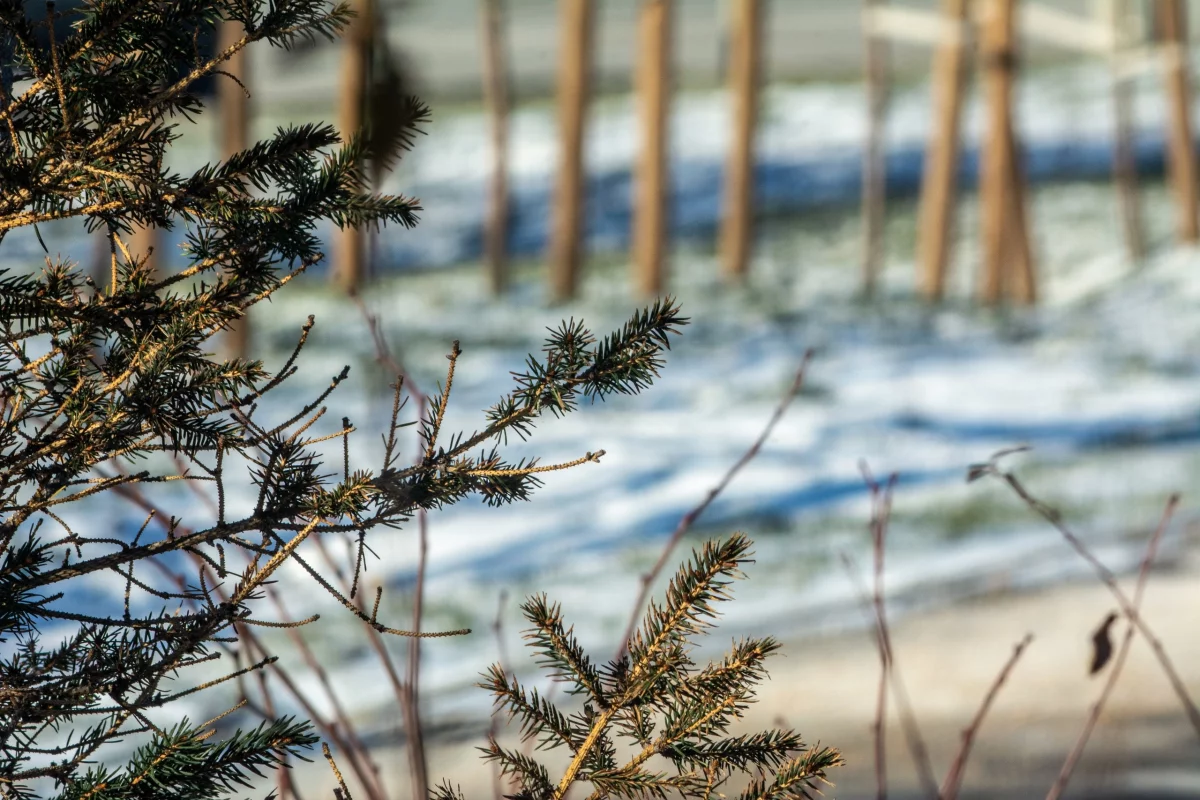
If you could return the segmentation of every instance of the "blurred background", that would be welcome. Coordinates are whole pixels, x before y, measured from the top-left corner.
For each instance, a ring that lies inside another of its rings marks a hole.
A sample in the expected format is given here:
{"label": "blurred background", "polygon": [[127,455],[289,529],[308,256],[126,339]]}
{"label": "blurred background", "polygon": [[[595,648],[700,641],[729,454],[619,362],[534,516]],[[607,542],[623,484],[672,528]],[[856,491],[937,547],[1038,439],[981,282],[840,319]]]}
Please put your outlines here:
{"label": "blurred background", "polygon": [[[1018,443],[1034,448],[1004,462],[1066,518],[1102,562],[1128,582],[1171,491],[1185,495],[1160,549],[1156,624],[1194,691],[1200,691],[1200,574],[1194,476],[1200,473],[1200,259],[1197,226],[1195,4],[1174,0],[893,0],[354,0],[361,21],[341,40],[287,51],[256,45],[236,67],[252,96],[246,103],[228,80],[208,84],[210,112],[181,128],[168,166],[184,175],[289,123],[328,121],[347,131],[371,114],[384,125],[400,94],[413,92],[433,108],[425,133],[377,188],[421,199],[420,226],[350,234],[324,229],[327,259],[254,311],[220,347],[278,367],[310,312],[317,322],[294,377],[266,412],[285,419],[349,362],[352,379],[329,402],[361,430],[352,466],[375,468],[392,399],[366,315],[419,389],[435,392],[453,339],[462,341],[447,429],[474,430],[551,326],[572,316],[604,336],[663,293],[676,296],[689,319],[653,389],[542,423],[529,443],[510,442],[509,454],[563,462],[603,448],[605,460],[551,476],[529,504],[493,510],[471,499],[428,518],[423,629],[473,628],[474,634],[421,644],[420,714],[426,728],[430,775],[492,793],[490,768],[478,759],[492,698],[472,684],[496,660],[542,691],[550,684],[522,650],[520,600],[546,591],[587,648],[606,660],[624,631],[641,583],[679,522],[753,443],[786,393],[806,349],[816,352],[801,391],[762,449],[687,533],[650,589],[657,598],[691,547],[742,529],[758,555],[700,656],[717,657],[729,637],[773,634],[788,644],[764,714],[855,755],[830,796],[873,795],[868,728],[879,667],[858,587],[871,578],[870,500],[860,462],[879,478],[898,473],[884,572],[900,662],[940,776],[993,676],[1026,630],[1038,637],[984,730],[964,796],[1017,797],[1048,788],[1100,687],[1085,677],[1091,631],[1115,605],[1085,562],[998,480],[964,482],[968,466]],[[269,680],[276,711],[349,719],[381,768],[374,796],[411,797],[406,736],[390,681],[363,631],[297,567],[279,578],[291,618],[324,615],[301,631],[334,688],[281,631],[257,630],[265,646],[286,655],[295,690]],[[1200,795],[1196,737],[1150,656],[1142,653],[1077,770],[1075,797]],[[414,528],[374,535],[367,585],[385,587],[380,619],[410,620],[419,554]],[[51,250],[92,265],[100,251],[81,229],[42,230]],[[5,238],[0,267],[28,270],[42,263],[41,245],[23,229]],[[143,233],[162,270],[181,268],[180,231]],[[284,796],[328,796],[329,771],[318,755]],[[213,513],[192,491],[163,489],[173,513],[200,524]],[[894,791],[919,790],[893,716]],[[238,696],[232,686],[189,698],[192,718],[208,718]],[[120,604],[123,585],[98,581],[80,602]],[[131,536],[143,513],[114,501],[105,510]],[[408,641],[386,643],[398,665],[408,658]],[[227,503],[254,505],[250,486]]]}

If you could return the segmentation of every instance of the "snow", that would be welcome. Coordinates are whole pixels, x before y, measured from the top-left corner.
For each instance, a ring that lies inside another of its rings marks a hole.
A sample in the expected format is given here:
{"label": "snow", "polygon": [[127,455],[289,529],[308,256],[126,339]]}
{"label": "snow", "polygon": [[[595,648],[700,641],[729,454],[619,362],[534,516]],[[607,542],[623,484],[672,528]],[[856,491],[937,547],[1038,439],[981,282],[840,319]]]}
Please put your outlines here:
{"label": "snow", "polygon": [[[898,614],[1003,588],[1018,590],[1088,575],[1085,567],[1056,534],[997,482],[964,483],[967,467],[1010,445],[1029,442],[1034,451],[1007,459],[1036,494],[1054,502],[1112,569],[1130,570],[1170,491],[1184,491],[1187,518],[1200,436],[1200,255],[1171,243],[1175,208],[1159,183],[1143,190],[1152,255],[1139,270],[1125,260],[1111,186],[1074,183],[1037,188],[1032,215],[1044,302],[1033,310],[983,311],[970,302],[977,257],[975,200],[964,198],[955,271],[946,305],[932,310],[914,296],[913,204],[893,203],[887,235],[889,261],[876,302],[860,301],[857,220],[824,212],[764,224],[748,286],[725,285],[710,244],[684,239],[673,250],[671,285],[692,322],[674,342],[660,381],[644,395],[585,407],[563,420],[545,419],[528,445],[510,441],[509,458],[535,454],[548,464],[604,448],[602,463],[549,474],[531,503],[491,510],[473,499],[430,516],[425,630],[472,627],[472,635],[422,643],[424,718],[486,713],[492,698],[470,686],[499,650],[490,630],[500,591],[507,590],[503,637],[523,681],[536,675],[520,644],[516,601],[541,590],[559,602],[584,646],[606,660],[629,619],[640,582],[682,516],[701,500],[760,433],[809,346],[817,350],[805,386],[765,446],[681,543],[652,587],[657,598],[692,546],[744,529],[757,552],[713,642],[722,647],[725,635],[809,635],[862,625],[855,584],[847,579],[840,556],[851,554],[863,579],[869,570],[868,499],[858,464],[863,458],[876,476],[900,473],[888,554],[889,601]],[[621,264],[594,262],[577,301],[556,308],[545,304],[540,273],[523,269],[509,298],[489,298],[478,265],[385,275],[366,294],[395,351],[426,391],[442,378],[452,338],[463,342],[446,429],[475,429],[549,327],[573,315],[601,336],[616,328],[638,307]],[[344,363],[352,365],[351,380],[329,400],[331,412],[312,432],[331,433],[344,414],[360,428],[351,467],[378,467],[379,436],[391,404],[363,319],[316,278],[305,278],[254,310],[255,335],[268,366],[281,364],[308,313],[318,318],[298,376],[262,412],[281,420],[323,388]],[[426,201],[425,222],[414,232],[388,232],[383,250],[460,253],[456,238],[481,212],[484,124],[478,115],[440,121],[395,183]],[[391,692],[357,624],[294,563],[277,573],[293,617],[323,614],[305,633],[319,648],[353,714],[382,729],[392,725]],[[854,151],[862,135],[860,88],[840,85],[772,89],[762,139],[764,159]],[[1028,139],[1104,136],[1105,72],[1057,70],[1026,82],[1019,114]],[[379,619],[406,629],[417,560],[415,527],[372,534],[368,584],[386,586]],[[709,95],[681,99],[672,148],[680,164],[718,161],[724,145],[722,97]],[[514,158],[518,186],[546,181],[555,153],[550,111],[536,108],[517,115]],[[597,172],[627,169],[636,139],[629,104],[614,101],[593,130],[587,161]],[[919,145],[928,116],[927,87],[914,86],[897,95],[889,137],[895,146]],[[71,519],[94,533],[96,518],[131,536],[143,519],[133,510],[101,497]],[[106,575],[72,586],[73,602],[120,603],[122,581]],[[198,527],[212,514],[193,494],[173,488],[170,509]],[[5,263],[28,263],[41,249],[14,234],[0,252]],[[228,513],[253,506],[252,486],[231,486]],[[1168,538],[1167,559],[1190,536],[1177,524]],[[78,253],[83,240],[58,231],[63,252]],[[1162,110],[1150,104],[1139,116],[1151,128]],[[980,113],[973,103],[966,130],[977,134]],[[181,155],[181,163],[206,157],[199,146]],[[341,444],[331,441],[324,451],[338,464]],[[320,695],[310,675],[301,684],[310,698]],[[312,563],[323,564],[308,542],[300,549]]]}

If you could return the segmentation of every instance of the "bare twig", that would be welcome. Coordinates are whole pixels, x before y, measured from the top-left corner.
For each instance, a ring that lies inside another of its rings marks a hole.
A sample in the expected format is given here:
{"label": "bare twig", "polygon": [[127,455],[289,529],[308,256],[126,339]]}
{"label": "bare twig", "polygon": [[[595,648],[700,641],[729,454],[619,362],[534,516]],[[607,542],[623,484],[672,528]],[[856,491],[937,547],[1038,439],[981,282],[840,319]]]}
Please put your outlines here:
{"label": "bare twig", "polygon": [[[501,589],[498,599],[496,618],[493,623],[493,630],[497,644],[500,668],[508,675],[509,670],[507,665],[509,661],[504,643],[502,625],[504,604],[507,597],[507,589]],[[503,800],[502,777],[502,772],[498,763],[493,761],[493,782],[494,800]],[[494,741],[499,733],[498,715],[494,713],[490,717],[488,736],[489,741]],[[510,777],[509,782],[510,789],[514,786]]]}
{"label": "bare twig", "polygon": [[1012,654],[992,684],[975,716],[963,733],[962,742],[943,783],[940,797],[944,800],[956,800],[960,789],[963,773],[975,738],[986,714],[1020,657],[1033,639],[1033,634],[1027,634],[1015,646]]}
{"label": "bare twig", "polygon": [[983,474],[993,475],[1005,481],[1025,504],[1053,525],[1070,545],[1093,567],[1100,579],[1115,597],[1122,612],[1145,638],[1150,645],[1196,733],[1200,737],[1200,712],[1160,640],[1145,621],[1139,616],[1131,601],[1119,586],[1113,573],[1098,560],[1076,535],[1063,523],[1061,513],[1031,495],[1013,473],[1001,471],[996,463],[1003,451],[984,465],[974,465],[968,475],[968,481]]}
{"label": "bare twig", "polygon": [[[332,723],[319,714],[277,660],[267,665],[303,707],[307,716],[319,730],[346,753],[355,772],[371,800],[384,800],[383,796],[377,792],[369,776],[377,771],[371,763],[369,752],[357,753],[351,741],[346,740],[339,732],[339,728],[352,733],[353,729],[349,719],[343,717]],[[145,510],[157,512],[153,515],[160,525],[176,533],[187,535],[190,531],[183,525],[169,523],[169,517],[162,512],[135,486],[123,485],[115,489],[117,493]],[[269,652],[248,626],[235,622],[239,640],[245,641],[247,648],[257,650],[261,657],[266,658]],[[156,559],[150,558],[150,562],[175,582],[183,592],[188,589],[185,579],[167,568]],[[193,549],[189,554],[202,574],[211,573],[216,583],[216,571]],[[228,596],[218,584],[210,590],[223,602],[228,602]],[[267,709],[254,707],[260,714]],[[192,602],[199,606],[198,600]]]}
{"label": "bare twig", "polygon": [[[940,800],[936,784],[933,779],[927,751],[907,691],[895,662],[890,659],[888,673],[892,691],[896,698],[902,725],[913,758],[926,791],[932,785],[931,797]],[[878,623],[872,607],[871,596],[867,586],[860,580],[858,565],[849,553],[843,551],[839,554],[850,581],[854,584],[860,607],[866,620],[874,628],[876,647],[884,648],[880,635]],[[928,772],[928,781],[924,776]]]}
{"label": "bare twig", "polygon": [[[900,711],[900,720],[911,755],[924,791],[933,798],[940,798],[927,749],[906,691],[898,673],[887,620],[883,587],[883,571],[887,530],[890,519],[892,499],[898,476],[895,472],[891,474],[885,487],[881,487],[873,478],[865,461],[860,461],[860,468],[872,499],[872,515],[870,524],[873,554],[873,587],[871,604],[874,610],[877,644],[880,650],[883,669],[881,683],[890,676]],[[877,754],[881,791],[886,791],[883,757],[883,707],[878,707],[876,723],[878,727]],[[886,697],[886,692],[881,686],[879,693],[881,703]]]}
{"label": "bare twig", "polygon": [[[860,470],[871,491],[872,513],[870,524],[874,567],[872,597],[876,622],[878,648],[881,665],[873,730],[878,800],[885,800],[887,792],[886,749],[886,727],[887,687],[891,664],[891,643],[887,626],[883,594],[884,543],[887,519],[896,478],[895,472],[890,476],[885,495],[881,499],[878,485],[874,482],[865,461],[860,461]],[[884,508],[879,507],[882,501]]]}
{"label": "bare twig", "polygon": [[1135,622],[1144,595],[1144,591],[1158,546],[1179,502],[1179,496],[1175,493],[1169,499],[1160,523],[1150,537],[1140,567],[1132,603],[1133,613],[1119,650],[1100,695],[1091,708],[1083,729],[1047,796],[1047,800],[1058,800],[1066,788],[1070,778],[1097,722],[1101,712],[1118,680],[1128,654],[1136,628]]}
{"label": "bare twig", "polygon": [[[349,716],[333,688],[324,665],[316,657],[297,628],[287,627],[286,632],[310,669],[315,675],[324,690],[347,741],[362,757],[373,780],[373,784],[368,793],[386,799],[386,791],[383,784],[378,764],[370,756],[368,748],[363,744],[350,720]],[[290,621],[290,615],[274,587],[268,586],[267,593],[284,621]]]}
{"label": "bare twig", "polygon": [[[419,712],[419,693],[420,644],[415,636],[409,643],[408,673],[406,681],[398,682],[380,641],[376,648],[392,675],[393,685],[401,701],[401,709],[409,735],[407,739],[414,800],[425,800],[428,796],[428,776],[423,733]],[[396,378],[398,387],[402,385],[417,402],[417,419],[424,419],[428,398],[417,386],[411,376],[391,353],[379,324],[377,316],[370,313],[362,299],[355,294],[354,299],[371,332],[377,362],[389,370]],[[413,631],[420,632],[423,603],[424,578],[427,556],[427,515],[425,509],[418,508],[419,554],[413,606]],[[439,424],[449,396],[455,363],[460,350],[455,340],[446,386],[437,412]],[[426,442],[426,452],[432,453],[434,441],[431,435]]]}
{"label": "bare twig", "polygon": [[[650,571],[640,577],[640,589],[625,631],[619,643],[614,660],[619,660],[627,651],[629,642],[652,584],[664,567],[674,548],[695,522],[728,485],[740,470],[756,456],[774,428],[802,386],[808,365],[813,355],[811,347],[805,353],[790,386],[758,438],[708,493],[703,500],[684,515],[667,541],[658,559]],[[545,695],[547,702],[553,698],[558,686],[556,681],[550,686]],[[526,755],[532,752],[533,740],[526,741]]]}
{"label": "bare twig", "polygon": [[[407,725],[412,734],[409,739],[409,751],[415,800],[425,800],[428,796],[428,782],[427,765],[419,706],[420,641],[415,636],[409,643],[406,689],[407,702],[403,707]],[[413,605],[413,631],[420,631],[423,602],[424,576],[427,559],[427,514],[424,508],[418,510],[419,555]]]}
{"label": "bare twig", "polygon": [[651,586],[664,567],[674,548],[694,523],[727,486],[742,468],[757,456],[765,442],[803,385],[804,376],[814,351],[810,348],[805,353],[789,388],[756,441],[727,472],[718,484],[712,488],[701,502],[683,516],[662,550],[658,559],[650,571],[641,576],[641,587],[625,632],[620,641],[614,660],[620,659],[625,653]]}

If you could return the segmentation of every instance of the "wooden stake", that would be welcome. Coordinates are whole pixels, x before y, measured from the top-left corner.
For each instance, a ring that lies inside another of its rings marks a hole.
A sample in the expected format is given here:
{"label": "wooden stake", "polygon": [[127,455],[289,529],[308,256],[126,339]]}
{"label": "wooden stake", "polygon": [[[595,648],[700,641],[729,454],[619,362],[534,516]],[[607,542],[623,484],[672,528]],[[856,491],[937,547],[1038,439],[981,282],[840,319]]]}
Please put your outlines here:
{"label": "wooden stake", "polygon": [[1138,180],[1134,150],[1133,115],[1133,86],[1117,69],[1117,54],[1139,38],[1131,32],[1132,23],[1128,0],[1108,0],[1105,4],[1109,26],[1113,33],[1112,82],[1114,114],[1114,155],[1113,170],[1127,250],[1131,263],[1141,264],[1145,251],[1138,192]]}
{"label": "wooden stake", "polygon": [[725,204],[722,225],[721,247],[724,272],[727,279],[743,280],[747,274],[753,231],[755,140],[760,72],[762,18],[760,0],[732,0],[732,13],[730,37],[729,89],[732,100],[733,135],[725,182]]}
{"label": "wooden stake", "polygon": [[1192,132],[1187,40],[1186,8],[1183,0],[1157,0],[1158,20],[1162,41],[1175,47],[1176,57],[1172,58],[1166,72],[1167,87],[1170,110],[1169,155],[1168,164],[1179,210],[1178,236],[1181,241],[1191,243],[1200,241],[1200,217],[1198,213],[1197,168]]}
{"label": "wooden stake", "polygon": [[[867,31],[864,47],[865,62],[864,67],[868,117],[867,143],[865,148],[862,169],[863,268],[863,295],[868,298],[874,295],[877,278],[882,263],[886,186],[886,168],[884,148],[884,127],[889,95],[888,76],[889,46],[885,40]],[[869,13],[874,7],[884,4],[887,0],[865,0],[864,12]]]}
{"label": "wooden stake", "polygon": [[158,229],[153,226],[142,226],[133,224],[133,235],[127,246],[134,257],[139,258],[148,254],[148,266],[154,275],[160,274],[162,264],[161,260],[157,255],[160,237]]}
{"label": "wooden stake", "polygon": [[[219,148],[223,159],[245,149],[248,145],[249,113],[249,100],[242,86],[228,77],[220,76],[217,85],[220,134]],[[251,329],[251,322],[248,311],[238,320],[231,324],[226,334],[225,348],[230,358],[246,358]],[[246,85],[249,80],[245,47],[229,59],[222,69]],[[244,30],[240,22],[225,20],[220,27],[219,49],[223,50],[239,41],[244,35]]]}
{"label": "wooden stake", "polygon": [[561,24],[559,80],[558,93],[561,150],[551,247],[550,286],[553,302],[560,302],[573,298],[577,291],[582,250],[584,193],[583,154],[585,117],[590,88],[591,49],[594,8],[592,0],[560,0]]}
{"label": "wooden stake", "polygon": [[1014,280],[1009,292],[1012,299],[1026,305],[1035,304],[1038,296],[1030,230],[1026,183],[1019,145],[1010,115],[1009,124],[1005,132],[1005,144],[1009,169],[1008,202],[1005,226],[1005,247],[1010,249],[1005,256],[1006,263],[1012,264]]}
{"label": "wooden stake", "polygon": [[[132,234],[128,239],[122,234],[118,234],[122,239],[134,260],[139,260],[145,255],[148,268],[152,276],[160,276],[163,262],[158,254],[161,237],[159,230],[153,225],[144,226],[131,222]],[[144,162],[149,166],[152,162],[152,158],[146,157]],[[118,259],[123,262],[124,258],[118,247]],[[110,285],[110,291],[114,288]]]}
{"label": "wooden stake", "polygon": [[664,256],[668,214],[669,176],[667,160],[668,118],[670,83],[672,0],[642,0],[639,24],[640,59],[637,75],[643,138],[640,151],[636,189],[636,204],[633,223],[634,282],[641,295],[660,295],[664,290]]}
{"label": "wooden stake", "polygon": [[491,120],[492,170],[489,208],[485,236],[485,246],[489,283],[492,295],[503,295],[508,283],[507,251],[509,206],[508,173],[508,143],[510,106],[507,55],[505,44],[504,0],[482,0],[481,11],[483,49],[483,95]]}
{"label": "wooden stake", "polygon": [[1012,80],[1015,67],[1014,14],[1016,0],[992,0],[988,5],[983,25],[981,46],[985,72],[985,94],[988,111],[987,140],[983,154],[980,185],[981,229],[983,240],[983,278],[980,289],[981,300],[989,305],[998,303],[1007,288],[1007,269],[1012,251],[1005,248],[1008,236],[1018,232],[1013,230],[1015,204],[1021,198],[1015,197],[1016,149],[1012,137],[1011,105],[1012,101]]}
{"label": "wooden stake", "polygon": [[[368,74],[368,60],[373,22],[372,16],[373,0],[351,0],[350,5],[357,14],[349,24],[345,36],[341,83],[339,94],[339,127],[344,146],[352,136],[361,132],[363,124],[363,106]],[[356,227],[348,226],[336,233],[332,277],[338,287],[351,296],[357,295],[364,273],[363,247],[364,233]]]}
{"label": "wooden stake", "polygon": [[926,152],[920,202],[917,261],[921,270],[919,281],[922,294],[930,301],[939,302],[944,294],[955,215],[963,91],[967,75],[966,45],[965,40],[969,0],[942,0],[942,17],[960,33],[937,48],[933,64],[934,122]]}

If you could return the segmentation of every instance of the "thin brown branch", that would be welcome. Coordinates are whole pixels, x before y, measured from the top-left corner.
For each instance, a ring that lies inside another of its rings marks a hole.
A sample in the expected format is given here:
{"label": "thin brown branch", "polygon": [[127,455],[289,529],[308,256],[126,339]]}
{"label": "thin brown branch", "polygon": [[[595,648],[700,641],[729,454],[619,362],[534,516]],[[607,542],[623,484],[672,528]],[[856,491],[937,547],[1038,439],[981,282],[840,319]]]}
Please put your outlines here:
{"label": "thin brown branch", "polygon": [[[379,658],[389,679],[399,707],[403,709],[407,702],[407,690],[387,649],[381,634],[368,624],[365,628],[368,640]],[[344,590],[349,591],[348,581],[340,569],[333,560],[321,539],[314,540],[324,559],[328,565],[335,573]],[[358,598],[359,609],[363,611],[361,594]]]}
{"label": "thin brown branch", "polygon": [[[289,637],[309,668],[316,676],[329,700],[339,727],[345,734],[347,742],[356,750],[359,756],[366,765],[373,782],[368,789],[369,794],[382,799],[386,797],[386,791],[381,778],[379,766],[371,756],[369,749],[363,744],[350,720],[349,716],[334,689],[324,666],[312,651],[307,642],[294,625],[288,625],[286,631]],[[275,606],[284,622],[291,622],[290,615],[273,586],[267,588],[267,593]]]}
{"label": "thin brown branch", "polygon": [[[418,634],[409,641],[408,675],[406,681],[399,681],[391,667],[390,658],[377,646],[377,650],[392,674],[393,685],[401,702],[401,708],[408,734],[408,748],[413,796],[415,800],[425,800],[428,796],[428,767],[419,709],[420,632],[423,607],[424,578],[427,559],[427,515],[425,509],[418,508],[418,523],[419,552],[413,604],[413,630]],[[399,394],[403,386],[417,402],[417,419],[424,419],[428,400],[405,369],[391,354],[376,316],[370,313],[360,297],[355,293],[354,299],[369,328],[374,345],[377,362],[389,369],[396,378],[396,401],[393,408],[392,433],[395,429],[395,413],[399,408]],[[452,386],[453,375],[457,357],[461,351],[457,339],[453,344],[446,382],[425,448],[425,461],[431,459],[437,431],[441,424]],[[389,458],[394,448],[394,438],[390,438],[386,446]],[[356,564],[355,585],[358,579]]]}
{"label": "thin brown branch", "polygon": [[[926,744],[920,730],[903,684],[899,679],[887,620],[883,584],[883,571],[887,530],[890,519],[893,494],[899,476],[895,473],[890,474],[886,487],[881,487],[874,480],[865,461],[860,461],[860,469],[871,494],[873,511],[870,523],[873,554],[873,581],[872,600],[878,645],[885,675],[890,676],[901,712],[900,719],[909,751],[925,793],[934,798],[940,798]],[[876,721],[880,728],[880,741],[883,735],[883,719]],[[879,745],[879,757],[882,757],[882,745]],[[881,697],[886,693],[880,690]]]}
{"label": "thin brown branch", "polygon": [[1176,493],[1170,497],[1159,524],[1149,538],[1140,567],[1132,603],[1133,612],[1119,650],[1100,695],[1091,708],[1083,729],[1064,763],[1054,784],[1047,795],[1047,800],[1058,800],[1063,793],[1104,707],[1120,675],[1129,652],[1136,629],[1136,622],[1151,568],[1161,539],[1178,505],[1179,497]]}
{"label": "thin brown branch", "polygon": [[[879,488],[872,479],[865,461],[860,461],[860,468],[871,491],[872,515],[869,527],[872,535],[873,563],[873,579],[872,600],[875,611],[880,667],[875,716],[872,728],[874,741],[874,753],[878,800],[885,800],[887,792],[886,738],[887,688],[891,665],[891,644],[887,626],[883,595],[883,579],[885,522],[886,516],[880,510]],[[894,472],[889,481],[884,502],[889,506],[895,481]]]}
{"label": "thin brown branch", "polygon": [[1023,652],[1033,640],[1033,634],[1027,634],[1014,647],[1013,652],[989,689],[981,705],[968,727],[963,732],[962,742],[943,783],[941,794],[942,800],[956,800],[960,789],[963,774],[975,738],[987,712],[1005,683]]}
{"label": "thin brown branch", "polygon": [[[507,654],[503,636],[503,614],[504,604],[507,597],[507,589],[501,589],[498,598],[496,616],[492,626],[497,645],[499,664],[505,675],[509,673],[508,665],[509,661]],[[494,800],[503,800],[503,790],[502,785],[503,773],[498,762],[493,761],[492,767]],[[495,741],[499,732],[499,714],[493,713],[490,717],[487,737],[489,741]],[[508,788],[511,793],[514,789],[514,783],[510,777]]]}
{"label": "thin brown branch", "polygon": [[[914,762],[917,766],[919,777],[922,777],[924,789],[932,798],[939,798],[936,784],[933,780],[927,752],[906,688],[894,659],[889,659],[890,685],[898,706],[902,725]],[[869,589],[859,578],[859,569],[852,556],[848,553],[843,551],[840,556],[848,577],[854,586],[864,618],[873,629],[876,646],[880,648],[884,647],[879,631],[878,621],[874,612]],[[922,771],[927,771],[933,791],[929,792],[922,775]]]}
{"label": "thin brown branch", "polygon": [[1187,689],[1161,641],[1149,626],[1138,614],[1131,601],[1119,586],[1113,573],[1098,560],[1076,534],[1067,527],[1060,512],[1032,496],[1014,474],[999,469],[996,463],[1000,454],[996,455],[985,465],[974,465],[968,475],[969,480],[974,475],[990,474],[1000,478],[1033,510],[1049,522],[1094,570],[1116,599],[1122,612],[1138,630],[1150,645],[1179,700],[1196,734],[1200,738],[1200,712]]}
{"label": "thin brown branch", "polygon": [[[758,438],[710,491],[702,501],[683,516],[662,550],[658,559],[650,571],[641,576],[639,593],[624,634],[621,639],[614,659],[620,659],[627,651],[629,642],[653,582],[661,572],[675,547],[694,523],[729,484],[745,465],[755,458],[775,427],[802,387],[808,365],[814,353],[810,348],[805,353],[790,386]],[[552,693],[557,684],[549,689]]]}
{"label": "thin brown branch", "polygon": [[423,800],[428,797],[428,768],[419,705],[420,637],[425,571],[427,560],[427,512],[423,508],[418,511],[419,556],[413,604],[412,628],[419,635],[409,639],[408,675],[406,686],[407,703],[403,707],[408,729],[411,733],[409,740],[410,769],[415,800]]}
{"label": "thin brown branch", "polygon": [[[240,620],[234,623],[239,639],[246,642],[247,648],[257,650],[263,659],[271,659],[267,664],[304,710],[308,719],[347,754],[358,778],[373,800],[385,800],[374,793],[368,770],[362,763],[351,743],[345,740],[339,732],[337,725],[326,720],[312,705],[305,694],[300,691],[288,674],[248,627],[239,626]],[[154,509],[153,504],[139,491],[134,487],[124,496],[145,509]],[[155,559],[149,559],[151,563],[175,580],[182,590],[187,588],[183,578],[168,570]],[[188,551],[200,570],[201,575],[213,568],[194,551]],[[217,585],[212,590],[224,604],[229,602],[229,596]],[[160,511],[154,515],[160,525],[166,527],[170,525]],[[344,729],[350,730],[349,720],[342,720]],[[182,530],[185,535],[189,532],[186,528],[176,525],[176,529]]]}

